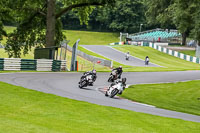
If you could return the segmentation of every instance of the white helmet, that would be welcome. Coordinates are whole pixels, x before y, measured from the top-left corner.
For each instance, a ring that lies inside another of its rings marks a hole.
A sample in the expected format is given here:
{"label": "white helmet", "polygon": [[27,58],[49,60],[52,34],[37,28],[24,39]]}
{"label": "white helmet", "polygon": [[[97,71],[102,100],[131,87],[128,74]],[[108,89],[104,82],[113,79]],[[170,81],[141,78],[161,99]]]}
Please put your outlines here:
{"label": "white helmet", "polygon": [[95,69],[92,71],[95,75],[96,74],[96,70]]}

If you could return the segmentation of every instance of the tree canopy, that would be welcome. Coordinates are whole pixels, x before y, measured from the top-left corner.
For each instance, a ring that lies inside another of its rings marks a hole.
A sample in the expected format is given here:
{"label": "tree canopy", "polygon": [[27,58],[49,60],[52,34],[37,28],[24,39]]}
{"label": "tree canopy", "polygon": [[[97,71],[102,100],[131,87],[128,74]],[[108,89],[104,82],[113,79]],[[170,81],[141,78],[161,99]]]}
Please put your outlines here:
{"label": "tree canopy", "polygon": [[87,24],[90,14],[94,8],[94,6],[104,6],[113,4],[116,0],[45,0],[47,1],[41,0],[24,0],[18,1],[12,0],[8,0],[10,4],[6,5],[7,9],[12,9],[13,18],[17,24],[17,29],[12,33],[8,34],[7,43],[5,49],[8,53],[9,57],[20,57],[21,53],[21,50],[23,50],[23,54],[27,54],[29,50],[33,47],[42,47],[44,46],[49,47],[53,46],[58,45],[60,41],[62,41],[65,37],[62,32],[62,25],[60,17],[70,11],[76,11],[78,15],[81,22]]}
{"label": "tree canopy", "polygon": [[200,41],[199,34],[199,28],[200,30],[199,23],[200,23],[199,18],[200,9],[199,6],[200,1],[198,0],[189,0],[191,1],[183,0],[154,0],[148,1],[146,0],[147,12],[146,11],[147,20],[150,24],[155,23],[160,24],[166,28],[170,27],[170,25],[175,27],[182,35],[183,39],[183,44],[186,44],[186,37],[191,36],[189,37],[195,38],[195,39]]}
{"label": "tree canopy", "polygon": [[[59,45],[59,42],[66,38],[62,32],[63,27],[73,29],[81,29],[105,31],[116,31],[133,33],[139,31],[140,24],[143,24],[144,28],[155,28],[157,27],[171,29],[177,29],[182,35],[184,45],[186,42],[186,38],[191,37],[200,42],[200,0],[189,0],[191,1],[183,0],[22,0],[18,1],[14,0],[0,0],[0,41],[3,36],[7,36],[7,42],[5,48],[9,55],[9,57],[21,57],[21,50],[25,55],[33,47],[50,47]],[[14,23],[17,28],[11,33],[7,34],[3,29],[3,23]]]}

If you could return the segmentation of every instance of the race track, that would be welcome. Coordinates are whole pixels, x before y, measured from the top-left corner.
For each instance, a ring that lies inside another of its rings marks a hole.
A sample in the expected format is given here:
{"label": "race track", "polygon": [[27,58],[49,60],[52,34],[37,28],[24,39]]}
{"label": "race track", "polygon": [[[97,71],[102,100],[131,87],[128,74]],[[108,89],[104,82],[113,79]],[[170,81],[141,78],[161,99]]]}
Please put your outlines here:
{"label": "race track", "polygon": [[[104,88],[110,84],[106,82],[110,73],[98,73],[97,81],[95,82],[94,86],[91,86],[84,89],[78,89],[78,83],[82,73],[75,73],[71,72],[61,73],[52,72],[53,73],[4,73],[0,74],[0,81],[6,82],[12,84],[39,91],[73,99],[84,101],[101,105],[109,106],[140,112],[161,116],[181,119],[196,122],[200,122],[200,116],[197,116],[189,114],[172,111],[161,109],[151,106],[141,104],[124,99],[118,98],[111,98],[105,97],[103,93],[99,91],[99,88]],[[200,79],[200,71],[184,71],[182,72],[131,72],[123,73],[122,76],[127,78],[127,84],[134,84],[155,83],[167,82],[182,81],[195,80]]]}
{"label": "race track", "polygon": [[119,63],[131,66],[149,67],[161,67],[161,66],[154,64],[150,62],[149,65],[145,65],[144,62],[144,60],[142,60],[136,57],[132,56],[130,56],[128,61],[126,60],[125,59],[125,53],[122,53],[122,52],[115,49],[109,46],[101,45],[80,45],[86,49],[103,56],[115,61],[119,62]]}

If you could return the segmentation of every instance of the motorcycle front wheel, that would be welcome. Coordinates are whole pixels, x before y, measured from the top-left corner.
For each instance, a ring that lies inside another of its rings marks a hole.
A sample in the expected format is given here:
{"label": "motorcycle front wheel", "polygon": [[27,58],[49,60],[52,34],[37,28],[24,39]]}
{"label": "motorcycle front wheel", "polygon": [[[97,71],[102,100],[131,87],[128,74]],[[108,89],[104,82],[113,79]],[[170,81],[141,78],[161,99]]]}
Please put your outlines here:
{"label": "motorcycle front wheel", "polygon": [[113,76],[111,74],[108,80],[108,82],[111,82],[113,78]]}
{"label": "motorcycle front wheel", "polygon": [[115,90],[112,90],[110,97],[111,98],[112,98],[120,91],[117,89],[113,89]]}

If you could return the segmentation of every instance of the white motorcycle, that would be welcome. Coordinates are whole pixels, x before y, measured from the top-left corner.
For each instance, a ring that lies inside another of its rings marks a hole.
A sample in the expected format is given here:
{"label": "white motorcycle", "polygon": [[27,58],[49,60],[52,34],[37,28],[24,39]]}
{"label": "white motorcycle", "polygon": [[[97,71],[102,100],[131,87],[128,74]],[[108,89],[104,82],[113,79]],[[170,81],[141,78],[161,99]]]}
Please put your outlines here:
{"label": "white motorcycle", "polygon": [[125,88],[126,84],[125,85],[126,79],[127,78],[122,78],[122,80],[115,81],[117,82],[115,84],[111,84],[107,91],[106,90],[105,96],[110,96],[108,97],[113,98],[115,95],[120,94],[121,95]]}

